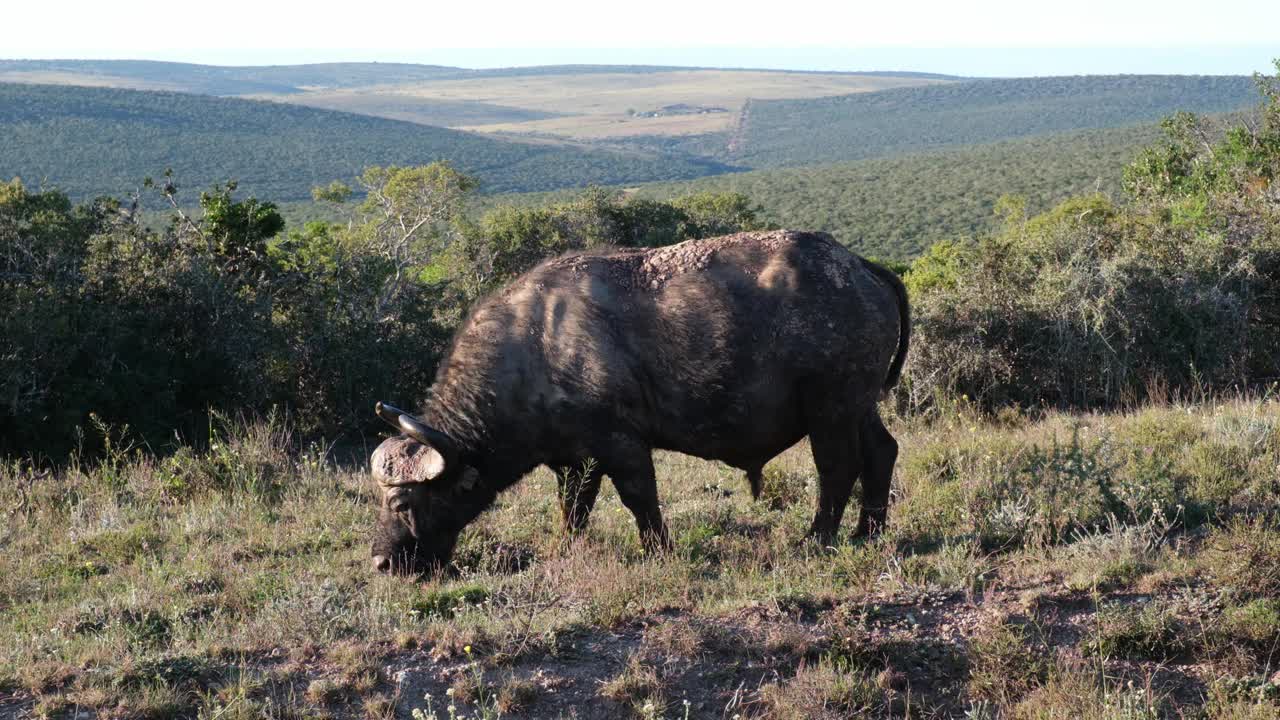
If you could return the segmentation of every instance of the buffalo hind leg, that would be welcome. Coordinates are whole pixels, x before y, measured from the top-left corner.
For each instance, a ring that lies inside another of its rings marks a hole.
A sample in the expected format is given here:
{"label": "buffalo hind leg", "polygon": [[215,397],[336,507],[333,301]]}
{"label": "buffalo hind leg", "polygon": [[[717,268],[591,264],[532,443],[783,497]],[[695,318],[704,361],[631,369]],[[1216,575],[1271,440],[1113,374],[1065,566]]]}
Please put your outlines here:
{"label": "buffalo hind leg", "polygon": [[840,417],[819,415],[811,418],[809,435],[813,455],[819,476],[819,493],[817,509],[808,534],[824,546],[828,546],[834,543],[843,515],[851,496],[853,485],[861,468],[858,433],[852,422]]}
{"label": "buffalo hind leg", "polygon": [[746,469],[746,474],[753,500],[759,500],[762,494],[763,480],[762,472],[763,466]]}
{"label": "buffalo hind leg", "polygon": [[857,537],[866,537],[880,532],[886,525],[892,475],[898,452],[898,444],[884,425],[877,411],[874,407],[862,420],[859,430],[862,459],[861,481],[862,485],[862,499]]}
{"label": "buffalo hind leg", "polygon": [[603,472],[597,466],[560,467],[556,469],[559,496],[565,531],[571,535],[581,532],[586,526],[598,495],[602,480]]}
{"label": "buffalo hind leg", "polygon": [[615,435],[609,454],[602,454],[602,467],[613,483],[623,504],[635,516],[642,545],[649,553],[671,549],[671,542],[660,512],[655,474],[650,448],[635,440]]}

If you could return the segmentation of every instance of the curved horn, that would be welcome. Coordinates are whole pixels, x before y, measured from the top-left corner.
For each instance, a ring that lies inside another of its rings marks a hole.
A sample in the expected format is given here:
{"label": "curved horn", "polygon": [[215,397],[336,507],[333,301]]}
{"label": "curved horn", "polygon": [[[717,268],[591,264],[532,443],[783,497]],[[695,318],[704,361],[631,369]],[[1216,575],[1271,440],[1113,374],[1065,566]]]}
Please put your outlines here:
{"label": "curved horn", "polygon": [[446,467],[451,466],[456,456],[456,447],[453,440],[446,434],[429,427],[410,414],[386,403],[377,402],[375,408],[376,414],[386,422],[419,442],[433,448],[442,455]]}

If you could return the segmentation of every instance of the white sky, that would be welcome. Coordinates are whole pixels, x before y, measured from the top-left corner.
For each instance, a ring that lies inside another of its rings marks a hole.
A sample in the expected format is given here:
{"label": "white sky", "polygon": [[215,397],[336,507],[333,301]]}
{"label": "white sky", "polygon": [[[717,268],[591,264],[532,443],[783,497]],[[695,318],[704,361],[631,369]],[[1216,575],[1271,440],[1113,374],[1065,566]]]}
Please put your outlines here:
{"label": "white sky", "polygon": [[[493,66],[539,62],[645,62],[681,64],[691,50],[724,49],[729,57],[776,59],[783,50],[799,51],[799,62],[857,62],[857,54],[872,63],[892,48],[971,49],[939,58],[974,56],[974,50],[995,48],[1032,50],[1069,49],[1085,59],[1089,48],[1162,49],[1169,62],[1193,63],[1193,54],[1244,56],[1254,69],[1266,70],[1271,55],[1280,54],[1280,0],[988,0],[837,2],[786,0],[755,4],[745,0],[646,0],[610,3],[597,0],[526,0],[522,2],[401,0],[362,3],[330,0],[286,4],[267,0],[223,0],[207,3],[119,0],[8,1],[0,18],[0,58],[140,58],[240,64],[365,59]],[[1015,51],[1004,74],[1020,74]],[[712,64],[750,65],[741,61]]]}

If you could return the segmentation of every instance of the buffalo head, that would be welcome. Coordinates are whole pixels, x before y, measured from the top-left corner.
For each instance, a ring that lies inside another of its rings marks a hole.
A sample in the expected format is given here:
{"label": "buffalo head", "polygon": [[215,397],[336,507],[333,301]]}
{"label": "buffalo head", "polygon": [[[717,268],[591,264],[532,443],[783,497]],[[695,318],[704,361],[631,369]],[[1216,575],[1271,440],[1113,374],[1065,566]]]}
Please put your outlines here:
{"label": "buffalo head", "polygon": [[389,405],[377,403],[377,415],[403,433],[382,442],[372,455],[371,468],[374,479],[382,491],[377,528],[372,546],[372,561],[378,571],[408,574],[431,572],[446,567],[465,521],[458,515],[469,504],[468,491],[474,483],[475,471],[460,463],[454,442],[449,436],[429,427],[413,416]]}

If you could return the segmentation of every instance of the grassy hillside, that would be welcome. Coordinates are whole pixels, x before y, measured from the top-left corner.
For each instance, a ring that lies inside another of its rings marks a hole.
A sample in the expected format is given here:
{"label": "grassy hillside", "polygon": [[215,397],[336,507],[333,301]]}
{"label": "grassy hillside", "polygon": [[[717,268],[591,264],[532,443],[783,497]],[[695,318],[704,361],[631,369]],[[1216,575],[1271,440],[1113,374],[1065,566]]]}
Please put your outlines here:
{"label": "grassy hillside", "polygon": [[931,424],[891,423],[903,447],[887,535],[869,543],[841,538],[829,552],[800,544],[814,504],[815,470],[805,446],[796,447],[767,467],[764,499],[753,503],[739,471],[662,452],[657,459],[660,495],[676,549],[669,555],[646,557],[637,543],[634,522],[607,482],[584,537],[570,542],[560,534],[553,476],[540,470],[508,492],[464,534],[457,554],[458,576],[422,582],[378,576],[369,568],[368,533],[378,498],[362,469],[340,464],[320,446],[299,447],[279,425],[214,430],[211,450],[184,449],[164,459],[125,451],[97,470],[75,467],[42,476],[21,463],[0,465],[0,504],[10,511],[0,541],[0,716],[410,718],[413,709],[472,718],[849,718],[1198,718],[1258,720],[1280,716],[1274,651],[1280,641],[1280,529],[1273,514],[1280,454],[1280,406],[1273,402],[1230,402],[1203,406],[1152,408],[1124,415],[1053,415],[1038,421],[1007,413],[997,424],[961,414]]}
{"label": "grassy hillside", "polygon": [[805,100],[753,100],[743,113],[743,120],[718,156],[749,167],[795,166],[894,155],[1078,129],[1115,127],[1157,120],[1175,111],[1209,113],[1230,111],[1258,104],[1259,98],[1252,78],[1229,76],[1086,76],[974,81]]}
{"label": "grassy hillside", "polygon": [[306,199],[312,185],[355,175],[362,167],[375,164],[423,164],[443,158],[480,177],[486,191],[499,192],[691,177],[724,170],[720,165],[648,154],[590,150],[551,143],[525,143],[432,127],[282,104],[174,93],[0,83],[0,177],[20,176],[32,183],[47,182],[76,197],[128,192],[144,177],[171,168],[186,187],[199,187],[227,179],[238,179],[246,191],[277,200]]}

